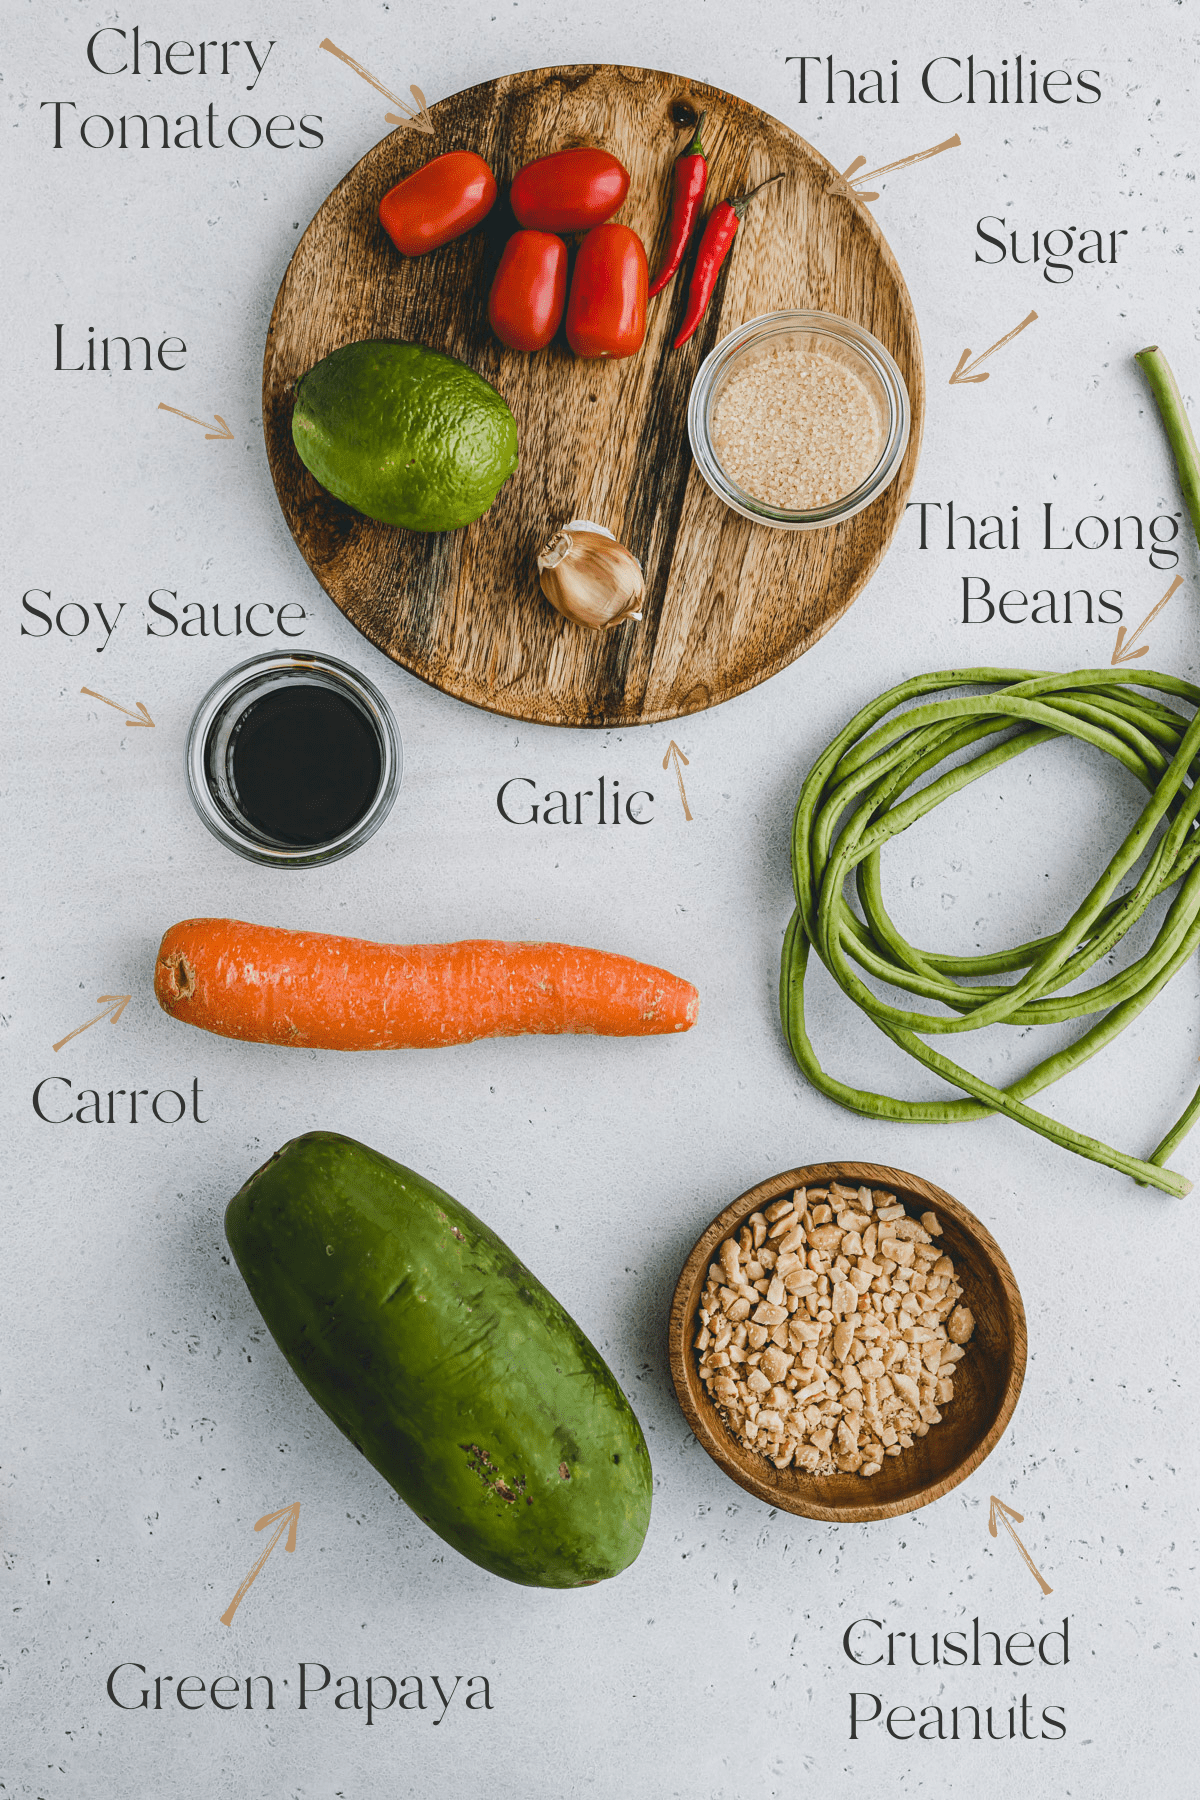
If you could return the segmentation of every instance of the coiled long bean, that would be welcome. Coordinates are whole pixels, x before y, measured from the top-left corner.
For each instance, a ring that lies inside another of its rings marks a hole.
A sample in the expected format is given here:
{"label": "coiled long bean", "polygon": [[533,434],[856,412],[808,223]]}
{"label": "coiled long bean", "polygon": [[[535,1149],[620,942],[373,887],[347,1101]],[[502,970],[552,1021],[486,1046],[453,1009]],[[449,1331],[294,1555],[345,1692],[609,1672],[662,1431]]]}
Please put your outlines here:
{"label": "coiled long bean", "polygon": [[[928,674],[899,684],[857,714],[815,762],[801,789],[793,825],[792,860],[796,907],[783,944],[780,999],[783,1027],[800,1068],[814,1087],[852,1110],[874,1117],[915,1121],[967,1121],[1000,1112],[1060,1146],[1178,1196],[1192,1184],[1163,1165],[1200,1113],[1200,1090],[1150,1157],[1144,1161],[1071,1129],[1026,1104],[1027,1099],[1104,1048],[1155,996],[1200,944],[1200,710],[1190,720],[1155,696],[1166,693],[1200,709],[1200,687],[1151,671],[1102,670],[1059,674],[979,668]],[[879,859],[885,844],[947,798],[1025,751],[1060,736],[1071,736],[1116,758],[1149,792],[1142,813],[1106,868],[1058,932],[992,954],[958,957],[916,949],[903,939],[883,905]],[[848,996],[902,1049],[969,1097],[913,1103],[849,1086],[823,1070],[805,1028],[804,980],[811,945]],[[922,1042],[921,1036],[959,1033],[999,1022],[1022,1026],[1101,1015],[1072,1042],[1001,1090]],[[1135,962],[1078,993],[1062,992],[1111,951],[1157,895],[1178,887],[1153,943]],[[858,973],[943,1005],[949,1014],[917,1012],[879,998]],[[979,751],[916,789],[915,783],[973,744]],[[863,917],[852,911],[843,887],[853,872]],[[1144,854],[1146,864],[1126,892],[1120,886]],[[1022,971],[1014,982],[981,979]]]}

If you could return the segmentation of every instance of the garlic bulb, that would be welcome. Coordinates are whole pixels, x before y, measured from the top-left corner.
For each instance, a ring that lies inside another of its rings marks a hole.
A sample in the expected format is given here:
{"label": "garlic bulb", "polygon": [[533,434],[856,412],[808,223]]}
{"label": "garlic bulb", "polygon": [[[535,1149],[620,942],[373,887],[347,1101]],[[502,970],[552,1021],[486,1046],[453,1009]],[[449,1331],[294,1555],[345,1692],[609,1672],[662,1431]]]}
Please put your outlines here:
{"label": "garlic bulb", "polygon": [[581,520],[563,525],[537,555],[540,586],[548,600],[564,617],[597,632],[631,617],[640,619],[644,587],[643,571],[638,560],[603,527]]}

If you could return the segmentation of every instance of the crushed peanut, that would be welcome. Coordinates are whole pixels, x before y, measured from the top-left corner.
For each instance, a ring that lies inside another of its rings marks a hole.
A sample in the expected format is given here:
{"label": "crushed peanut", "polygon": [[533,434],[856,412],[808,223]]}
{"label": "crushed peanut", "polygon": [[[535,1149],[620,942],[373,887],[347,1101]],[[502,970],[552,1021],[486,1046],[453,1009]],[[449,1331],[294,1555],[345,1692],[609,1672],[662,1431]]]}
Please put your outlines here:
{"label": "crushed peanut", "polygon": [[725,1239],[708,1271],[694,1343],[705,1384],[732,1436],[782,1469],[793,1466],[816,1476],[848,1471],[870,1477],[880,1472],[885,1457],[899,1456],[943,1417],[940,1409],[954,1398],[954,1373],[976,1326],[949,1256],[932,1242],[943,1230],[931,1210],[915,1220],[890,1192],[832,1184],[827,1188],[800,1189],[750,1216],[735,1238]]}

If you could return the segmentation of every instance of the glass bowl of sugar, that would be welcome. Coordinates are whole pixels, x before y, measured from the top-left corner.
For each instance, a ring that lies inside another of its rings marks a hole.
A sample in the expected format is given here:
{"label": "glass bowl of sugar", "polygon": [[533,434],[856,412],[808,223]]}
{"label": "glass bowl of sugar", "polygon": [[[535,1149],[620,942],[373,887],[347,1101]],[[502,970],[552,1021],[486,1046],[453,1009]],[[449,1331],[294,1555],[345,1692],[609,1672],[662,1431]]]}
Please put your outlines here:
{"label": "glass bowl of sugar", "polygon": [[719,343],[701,365],[691,389],[687,422],[693,454],[706,483],[727,505],[746,518],[778,529],[803,530],[838,524],[871,504],[897,475],[908,442],[911,410],[903,376],[886,348],[861,326],[831,314],[812,311],[781,311],[750,320]]}

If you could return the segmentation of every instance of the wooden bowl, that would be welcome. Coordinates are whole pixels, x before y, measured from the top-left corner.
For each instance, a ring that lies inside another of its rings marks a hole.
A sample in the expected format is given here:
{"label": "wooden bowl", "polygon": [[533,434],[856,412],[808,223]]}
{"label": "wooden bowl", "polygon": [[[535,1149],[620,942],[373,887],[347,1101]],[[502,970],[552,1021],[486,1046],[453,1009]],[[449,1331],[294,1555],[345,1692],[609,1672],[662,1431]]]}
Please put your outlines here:
{"label": "wooden bowl", "polygon": [[[1020,1293],[1006,1258],[981,1221],[943,1190],[899,1169],[864,1163],[832,1162],[793,1169],[762,1182],[728,1206],[703,1233],[684,1266],[673,1299],[668,1333],[671,1370],[682,1411],[700,1444],[734,1481],[768,1505],[810,1518],[836,1523],[863,1523],[902,1515],[934,1501],[966,1479],[992,1451],[1011,1419],[1022,1386],[1027,1358],[1026,1320]],[[957,1366],[954,1397],[937,1423],[898,1458],[885,1458],[881,1471],[870,1479],[851,1472],[815,1477],[793,1467],[781,1470],[731,1437],[704,1385],[693,1344],[698,1328],[697,1312],[708,1269],[722,1241],[739,1230],[751,1214],[798,1187],[826,1186],[831,1181],[892,1191],[912,1216],[932,1208],[944,1228],[937,1245],[950,1255],[976,1325],[966,1356]]]}

